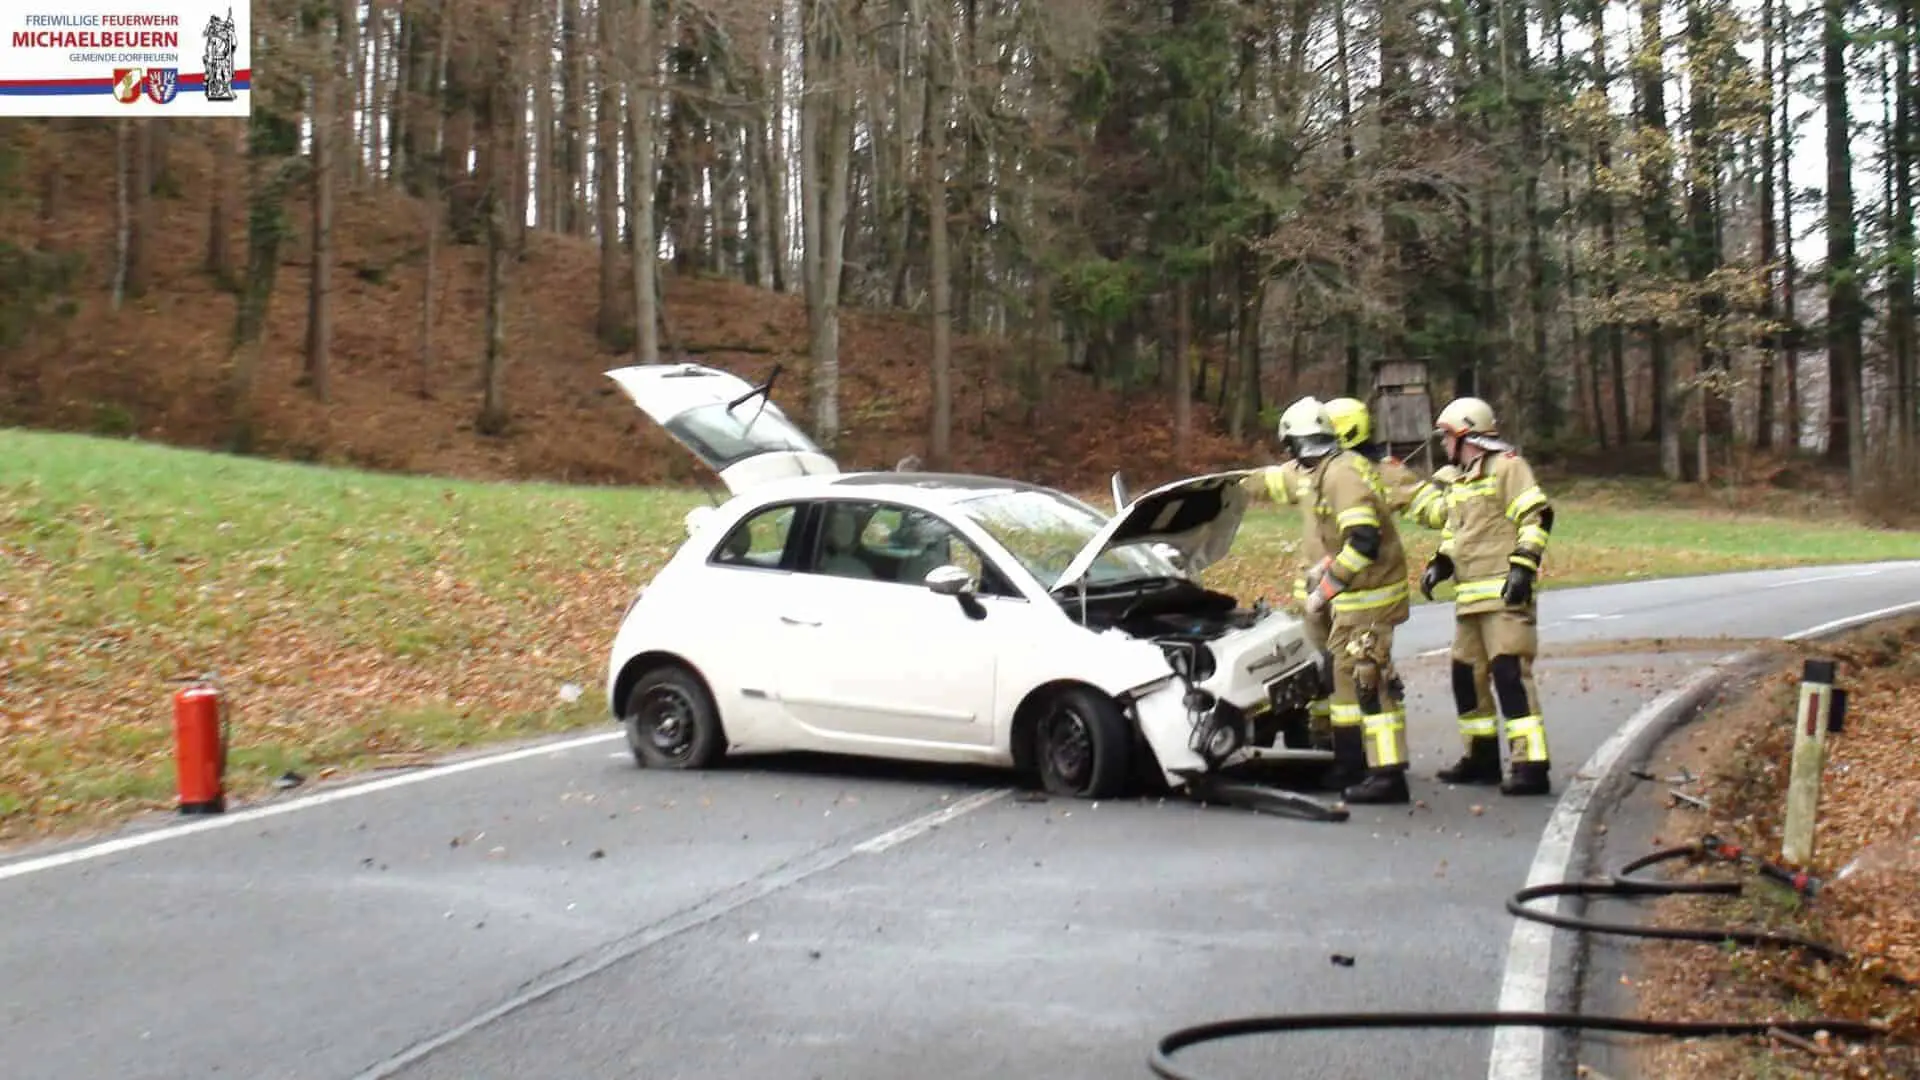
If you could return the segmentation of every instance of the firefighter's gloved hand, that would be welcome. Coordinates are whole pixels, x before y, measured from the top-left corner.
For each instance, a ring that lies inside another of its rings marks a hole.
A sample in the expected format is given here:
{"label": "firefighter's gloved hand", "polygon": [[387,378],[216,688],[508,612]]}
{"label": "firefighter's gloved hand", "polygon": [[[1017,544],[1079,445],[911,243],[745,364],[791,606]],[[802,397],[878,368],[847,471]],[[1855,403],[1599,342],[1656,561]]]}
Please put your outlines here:
{"label": "firefighter's gloved hand", "polygon": [[1423,573],[1420,583],[1420,590],[1427,600],[1432,601],[1434,591],[1440,583],[1451,578],[1454,573],[1454,564],[1447,554],[1436,554],[1429,561]]}
{"label": "firefighter's gloved hand", "polygon": [[1509,572],[1501,593],[1502,600],[1510,605],[1525,606],[1531,601],[1534,591],[1535,571],[1529,567],[1515,563],[1510,566]]}
{"label": "firefighter's gloved hand", "polygon": [[1431,478],[1434,483],[1443,486],[1449,485],[1459,480],[1462,475],[1461,471],[1457,466],[1446,464],[1436,469]]}
{"label": "firefighter's gloved hand", "polygon": [[1334,597],[1348,587],[1329,571],[1330,559],[1315,567],[1315,572],[1310,574],[1308,591],[1305,604],[1308,614],[1317,614],[1328,606]]}

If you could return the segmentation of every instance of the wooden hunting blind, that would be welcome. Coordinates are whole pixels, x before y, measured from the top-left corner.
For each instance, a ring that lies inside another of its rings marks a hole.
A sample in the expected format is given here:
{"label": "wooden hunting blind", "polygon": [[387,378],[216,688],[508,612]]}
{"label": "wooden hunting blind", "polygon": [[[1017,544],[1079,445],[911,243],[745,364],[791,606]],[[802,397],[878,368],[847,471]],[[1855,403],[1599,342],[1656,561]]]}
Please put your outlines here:
{"label": "wooden hunting blind", "polygon": [[1371,405],[1375,431],[1375,440],[1386,445],[1394,455],[1404,456],[1413,452],[1427,439],[1433,429],[1434,415],[1428,381],[1428,366],[1423,360],[1380,361],[1375,365]]}

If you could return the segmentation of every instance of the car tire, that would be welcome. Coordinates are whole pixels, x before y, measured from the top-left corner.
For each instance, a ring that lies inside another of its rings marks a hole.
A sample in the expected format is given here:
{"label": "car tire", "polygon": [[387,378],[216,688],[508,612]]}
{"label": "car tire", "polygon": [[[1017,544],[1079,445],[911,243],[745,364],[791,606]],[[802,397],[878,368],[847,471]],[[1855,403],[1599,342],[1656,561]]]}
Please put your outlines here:
{"label": "car tire", "polygon": [[1127,721],[1117,704],[1106,695],[1087,687],[1068,687],[1053,693],[1041,710],[1032,732],[1034,759],[1042,787],[1050,794],[1092,799],[1115,797],[1123,792],[1131,772],[1132,742]]}
{"label": "car tire", "polygon": [[703,682],[691,671],[674,663],[650,669],[637,679],[628,694],[622,716],[628,743],[637,765],[646,768],[691,770],[708,768],[724,753],[726,741],[717,708]]}

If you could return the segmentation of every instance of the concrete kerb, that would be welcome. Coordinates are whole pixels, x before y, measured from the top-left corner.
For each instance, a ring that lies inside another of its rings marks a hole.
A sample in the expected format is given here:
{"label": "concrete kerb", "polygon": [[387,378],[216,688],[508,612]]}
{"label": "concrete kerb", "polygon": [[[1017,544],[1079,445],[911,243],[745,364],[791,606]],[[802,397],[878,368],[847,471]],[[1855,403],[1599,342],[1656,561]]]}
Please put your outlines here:
{"label": "concrete kerb", "polygon": [[[1597,750],[1578,772],[1555,811],[1569,810],[1577,815],[1567,841],[1572,851],[1560,878],[1576,873],[1588,878],[1600,872],[1593,840],[1602,824],[1637,782],[1632,775],[1664,741],[1698,717],[1703,707],[1733,681],[1762,673],[1772,665],[1767,649],[1750,649],[1722,657],[1646,707]],[[1577,1011],[1589,964],[1591,942],[1583,935],[1517,919],[1515,943],[1529,926],[1545,933],[1550,944],[1538,961],[1546,967],[1536,1002],[1509,1002],[1514,981],[1514,948],[1510,945],[1507,975],[1499,1007],[1504,1011]],[[1549,1056],[1545,1029],[1496,1028],[1488,1080],[1545,1080],[1550,1059],[1558,1076],[1575,1076],[1577,1039],[1556,1031]],[[1835,620],[1781,637],[1784,642],[1820,641],[1920,610],[1919,600]],[[1577,898],[1561,897],[1553,901],[1559,911],[1572,904],[1574,915],[1583,913],[1587,904]],[[1561,951],[1563,934],[1572,937],[1566,964],[1551,964],[1552,954]],[[1556,824],[1550,821],[1547,831],[1550,838]],[[1520,982],[1531,982],[1522,971]],[[1543,884],[1530,878],[1527,885]]]}

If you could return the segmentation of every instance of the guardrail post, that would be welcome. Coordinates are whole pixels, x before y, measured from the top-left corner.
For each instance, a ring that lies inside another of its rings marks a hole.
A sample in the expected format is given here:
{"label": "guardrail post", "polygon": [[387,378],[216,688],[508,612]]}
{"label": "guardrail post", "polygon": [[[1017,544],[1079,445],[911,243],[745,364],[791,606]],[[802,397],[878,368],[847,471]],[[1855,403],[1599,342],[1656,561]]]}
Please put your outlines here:
{"label": "guardrail post", "polygon": [[1835,687],[1836,662],[1810,659],[1804,663],[1794,722],[1794,737],[1782,843],[1782,862],[1793,867],[1807,867],[1812,857],[1827,734],[1841,730],[1844,718],[1845,692]]}

